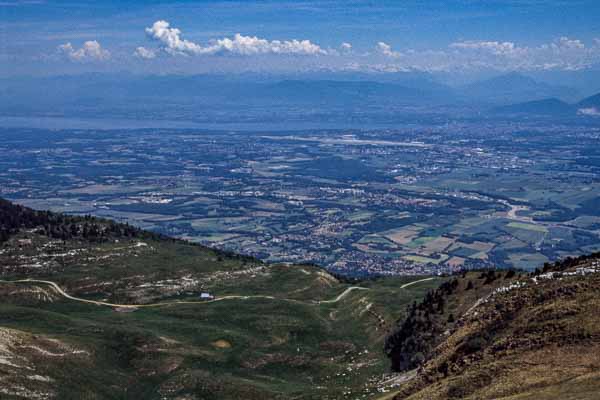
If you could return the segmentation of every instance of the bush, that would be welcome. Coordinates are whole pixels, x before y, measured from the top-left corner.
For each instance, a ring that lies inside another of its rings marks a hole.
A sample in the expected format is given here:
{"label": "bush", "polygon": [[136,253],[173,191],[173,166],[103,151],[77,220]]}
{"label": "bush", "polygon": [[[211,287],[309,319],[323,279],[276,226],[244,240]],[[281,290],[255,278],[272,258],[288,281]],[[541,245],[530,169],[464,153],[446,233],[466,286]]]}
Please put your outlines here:
{"label": "bush", "polygon": [[481,351],[482,350],[486,347],[487,343],[487,341],[484,337],[480,336],[475,336],[471,338],[467,340],[467,341],[463,347],[465,354],[470,354]]}
{"label": "bush", "polygon": [[411,363],[414,365],[420,365],[425,361],[425,357],[423,353],[419,352],[418,352],[414,354],[411,359]]}
{"label": "bush", "polygon": [[464,386],[460,385],[454,385],[449,387],[447,394],[449,399],[461,399],[467,396],[469,393]]}

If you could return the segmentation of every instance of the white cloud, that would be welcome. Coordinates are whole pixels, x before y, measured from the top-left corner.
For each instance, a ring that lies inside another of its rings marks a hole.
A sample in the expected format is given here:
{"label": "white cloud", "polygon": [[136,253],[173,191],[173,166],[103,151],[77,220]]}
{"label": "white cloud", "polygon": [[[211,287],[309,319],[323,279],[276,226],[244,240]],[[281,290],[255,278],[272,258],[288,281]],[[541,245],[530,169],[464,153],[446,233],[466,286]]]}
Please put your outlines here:
{"label": "white cloud", "polygon": [[156,57],[156,51],[152,49],[150,49],[143,47],[137,47],[133,54],[136,57],[144,59],[152,59]]}
{"label": "white cloud", "polygon": [[379,53],[392,58],[397,58],[402,56],[402,53],[392,50],[391,46],[388,44],[384,42],[378,42],[376,46],[376,51]]}
{"label": "white cloud", "polygon": [[346,42],[342,42],[340,46],[341,51],[344,52],[351,52],[352,50],[352,45],[350,43]]}
{"label": "white cloud", "polygon": [[43,0],[17,0],[13,1],[1,1],[0,3],[0,7],[14,7],[26,5],[36,5],[43,4],[46,2]]}
{"label": "white cloud", "polygon": [[308,40],[301,40],[281,41],[277,40],[269,41],[264,39],[236,34],[233,39],[226,38],[218,40],[215,45],[209,47],[209,49],[215,49],[214,52],[228,52],[245,55],[274,53],[272,54],[296,54],[307,55],[326,54],[326,51],[322,49],[317,45],[312,43]]}
{"label": "white cloud", "polygon": [[[271,40],[254,36],[246,36],[238,33],[231,37],[217,38],[204,43],[187,39],[181,31],[163,20],[159,20],[144,30],[148,36],[157,46],[137,47],[133,55],[141,59],[154,59],[163,54],[186,56],[233,55],[245,56],[260,55],[299,55],[306,56],[323,55],[317,58],[305,57],[302,62],[297,58],[257,59],[251,62],[260,63],[260,69],[267,63],[275,68],[304,69],[317,68],[346,69],[344,68],[385,71],[403,71],[410,70],[433,71],[458,71],[481,70],[510,71],[555,70],[578,70],[600,63],[600,39],[593,39],[588,43],[578,39],[563,36],[547,42],[534,45],[527,45],[511,41],[477,39],[456,41],[441,49],[410,49],[396,50],[388,43],[381,41],[376,43],[374,50],[368,51],[357,49],[350,43],[344,42],[334,48],[323,48],[308,40]],[[72,54],[71,58],[77,58],[79,53],[74,49],[66,49],[65,53]],[[245,69],[249,64],[248,60],[239,60]],[[220,62],[215,58],[213,62]],[[227,62],[235,62],[231,59]]]}
{"label": "white cloud", "polygon": [[594,107],[589,107],[591,108],[582,108],[578,110],[578,114],[587,116],[600,117],[600,110]]}
{"label": "white cloud", "polygon": [[204,46],[185,39],[181,39],[181,31],[176,28],[172,28],[168,22],[163,20],[158,20],[150,27],[145,29],[146,33],[151,39],[158,41],[161,45],[161,49],[171,55],[207,55],[228,53],[242,55],[275,54],[313,55],[326,54],[327,52],[317,45],[307,40],[270,40],[259,38],[255,36],[244,36],[240,34],[235,34],[233,38],[226,38],[214,40],[208,45]]}
{"label": "white cloud", "polygon": [[578,70],[600,62],[600,47],[586,47],[582,40],[565,37],[561,37],[553,41],[536,46],[519,46],[512,42],[490,41],[483,41],[479,40],[456,42],[449,45],[454,51],[453,55],[458,62],[462,61],[464,65],[473,66],[478,65],[482,68],[489,68],[503,70]]}
{"label": "white cloud", "polygon": [[514,55],[522,50],[516,46],[513,42],[485,41],[463,41],[461,42],[457,42],[450,44],[451,48],[459,49],[474,50],[481,50],[489,52],[495,55]]}
{"label": "white cloud", "polygon": [[164,46],[164,50],[171,54],[182,53],[180,54],[195,53],[199,53],[203,51],[202,47],[190,41],[181,39],[180,36],[181,31],[176,28],[171,28],[169,22],[162,20],[154,22],[153,26],[145,29],[146,34],[151,38],[157,40]]}
{"label": "white cloud", "polygon": [[531,46],[523,45],[512,41],[490,40],[471,40],[457,41],[448,45],[448,49],[431,49],[419,50],[407,49],[400,52],[396,51],[388,44],[384,42],[377,42],[374,53],[388,57],[382,64],[380,60],[372,58],[373,54],[366,54],[361,62],[356,63],[367,69],[395,70],[454,71],[485,70],[508,71],[559,70],[579,70],[600,64],[600,39],[588,45],[581,40],[562,36],[550,42]]}
{"label": "white cloud", "polygon": [[80,49],[75,49],[71,43],[69,42],[62,45],[58,46],[58,51],[72,61],[84,62],[89,61],[104,61],[109,59],[111,55],[109,51],[102,48],[99,42],[95,40],[91,41],[86,41]]}
{"label": "white cloud", "polygon": [[583,49],[586,47],[585,46],[580,40],[576,39],[570,39],[567,37],[561,37],[558,41],[553,44],[555,47],[565,49]]}

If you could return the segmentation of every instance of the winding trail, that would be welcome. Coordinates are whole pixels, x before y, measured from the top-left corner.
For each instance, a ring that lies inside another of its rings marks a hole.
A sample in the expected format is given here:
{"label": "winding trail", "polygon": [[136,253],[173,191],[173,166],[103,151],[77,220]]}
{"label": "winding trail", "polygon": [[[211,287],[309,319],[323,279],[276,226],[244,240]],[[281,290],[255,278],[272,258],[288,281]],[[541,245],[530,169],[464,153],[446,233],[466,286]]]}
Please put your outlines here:
{"label": "winding trail", "polygon": [[335,298],[331,300],[329,300],[319,301],[318,304],[326,304],[335,303],[341,300],[354,290],[370,290],[367,288],[357,286],[353,286],[346,289],[339,295]]}
{"label": "winding trail", "polygon": [[413,285],[418,283],[433,280],[438,278],[436,277],[428,277],[430,278],[426,278],[419,280],[410,282],[400,286],[400,289],[404,289],[405,288]]}
{"label": "winding trail", "polygon": [[214,303],[220,301],[238,299],[244,300],[251,299],[264,299],[284,301],[312,305],[337,303],[349,294],[352,290],[368,290],[368,288],[354,286],[346,289],[334,299],[314,302],[306,302],[294,299],[280,298],[267,295],[229,295],[208,300],[198,301],[180,301],[176,300],[172,301],[132,305],[134,304],[119,304],[76,297],[68,294],[59,285],[52,281],[31,279],[24,279],[22,280],[16,280],[12,281],[0,280],[0,283],[17,284],[22,283],[45,284],[50,286],[63,297],[74,301],[108,307],[124,309],[152,308],[180,304],[205,304]]}
{"label": "winding trail", "polygon": [[[333,299],[320,301],[308,302],[294,299],[282,298],[266,295],[229,295],[216,298],[209,300],[194,301],[176,300],[172,301],[143,304],[119,304],[82,298],[70,295],[65,291],[55,282],[46,280],[27,279],[12,281],[0,280],[0,283],[17,284],[21,283],[44,284],[53,288],[58,294],[67,299],[78,302],[114,308],[135,310],[141,308],[151,308],[182,304],[208,304],[226,300],[233,300],[264,299],[290,302],[309,305],[332,304],[339,302],[355,290],[369,290],[368,288],[357,286],[348,287],[341,293]],[[418,283],[435,279],[437,277],[431,277],[407,283],[399,287],[402,289]]]}

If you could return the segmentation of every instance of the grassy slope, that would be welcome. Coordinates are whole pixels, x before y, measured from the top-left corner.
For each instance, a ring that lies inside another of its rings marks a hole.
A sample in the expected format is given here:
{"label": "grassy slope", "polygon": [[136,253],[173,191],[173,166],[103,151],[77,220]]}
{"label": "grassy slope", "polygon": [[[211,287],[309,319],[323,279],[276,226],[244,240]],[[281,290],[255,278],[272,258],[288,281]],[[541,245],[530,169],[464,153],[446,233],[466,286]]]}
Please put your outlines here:
{"label": "grassy slope", "polygon": [[[318,268],[307,266],[266,266],[256,261],[224,256],[202,247],[179,242],[149,239],[140,247],[138,239],[92,244],[77,240],[65,243],[28,233],[35,243],[20,250],[16,244],[19,234],[4,245],[0,260],[6,279],[30,277],[55,281],[72,295],[125,303],[146,303],[186,298],[196,300],[199,292],[209,291],[219,297],[229,295],[270,295],[277,299],[235,299],[203,304],[180,305],[143,309],[128,313],[118,312],[110,308],[84,304],[64,299],[42,284],[2,284],[0,289],[0,337],[21,338],[4,356],[9,362],[35,365],[28,375],[16,368],[0,363],[8,393],[15,393],[17,387],[39,390],[62,399],[89,397],[98,399],[157,398],[341,398],[344,391],[365,393],[373,389],[368,380],[387,372],[389,365],[382,352],[383,341],[389,327],[406,310],[406,305],[421,297],[440,281],[424,282],[399,291],[398,286],[411,278],[376,281],[363,283],[369,290],[354,291],[337,303],[316,304],[320,300],[332,299],[352,285],[341,283]],[[200,283],[182,288],[182,276]],[[33,261],[40,262],[43,267],[28,267]],[[18,398],[36,397],[29,393]],[[46,381],[34,380],[37,374]]]}

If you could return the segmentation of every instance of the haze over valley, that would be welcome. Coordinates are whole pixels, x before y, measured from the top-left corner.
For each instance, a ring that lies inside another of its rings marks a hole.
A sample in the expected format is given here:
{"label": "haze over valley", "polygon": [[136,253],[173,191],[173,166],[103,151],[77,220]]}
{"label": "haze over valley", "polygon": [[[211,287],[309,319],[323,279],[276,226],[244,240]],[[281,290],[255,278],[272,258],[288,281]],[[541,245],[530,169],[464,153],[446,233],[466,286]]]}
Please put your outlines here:
{"label": "haze over valley", "polygon": [[273,262],[311,262],[343,275],[399,275],[447,273],[465,268],[499,267],[532,270],[542,264],[568,256],[598,251],[598,156],[596,146],[600,128],[590,124],[568,125],[537,120],[533,122],[476,122],[447,124],[410,124],[401,129],[267,132],[144,129],[132,131],[82,131],[6,130],[4,134],[0,195],[36,208],[107,217],[154,231]]}
{"label": "haze over valley", "polygon": [[600,2],[593,0],[272,1],[189,0],[115,1],[2,0],[0,8],[0,400],[20,400],[598,400],[600,390]]}

